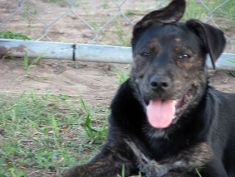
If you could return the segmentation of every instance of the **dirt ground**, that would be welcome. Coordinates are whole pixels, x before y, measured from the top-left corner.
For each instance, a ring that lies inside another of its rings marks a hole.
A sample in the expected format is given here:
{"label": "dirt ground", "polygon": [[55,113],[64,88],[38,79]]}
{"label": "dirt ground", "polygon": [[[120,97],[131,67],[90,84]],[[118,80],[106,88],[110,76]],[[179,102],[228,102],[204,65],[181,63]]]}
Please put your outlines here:
{"label": "dirt ground", "polygon": [[[34,91],[40,94],[46,93],[57,94],[64,94],[83,98],[88,102],[93,105],[103,104],[108,105],[110,102],[118,87],[118,75],[122,72],[128,73],[129,65],[114,64],[96,63],[85,63],[68,61],[46,60],[41,61],[39,65],[32,66],[27,74],[23,67],[23,63],[22,59],[5,59],[0,59],[0,78],[1,82],[0,87],[0,93],[11,94],[19,94],[25,91]],[[220,90],[227,92],[235,92],[235,78],[230,75],[228,71],[210,71],[211,79],[211,84]]]}
{"label": "dirt ground", "polygon": [[81,63],[69,61],[47,60],[42,61],[39,65],[35,65],[31,67],[27,74],[23,67],[23,63],[22,59],[4,59],[0,61],[0,78],[1,82],[0,87],[0,92],[7,94],[19,94],[25,91],[34,91],[40,94],[48,93],[51,94],[65,94],[71,96],[81,97],[90,103],[94,105],[99,104],[108,103],[110,99],[113,95],[118,85],[117,74],[120,67],[125,70],[129,67],[126,65],[119,65],[87,63]]}

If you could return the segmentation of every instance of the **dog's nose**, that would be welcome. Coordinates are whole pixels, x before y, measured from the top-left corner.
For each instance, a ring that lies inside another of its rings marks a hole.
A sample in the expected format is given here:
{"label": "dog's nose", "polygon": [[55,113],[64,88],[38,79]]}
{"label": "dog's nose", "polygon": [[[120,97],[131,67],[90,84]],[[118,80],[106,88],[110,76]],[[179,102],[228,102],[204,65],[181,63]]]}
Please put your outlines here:
{"label": "dog's nose", "polygon": [[171,82],[169,77],[161,76],[155,76],[151,78],[150,81],[150,85],[151,89],[155,91],[162,90],[166,91],[167,90],[171,87]]}

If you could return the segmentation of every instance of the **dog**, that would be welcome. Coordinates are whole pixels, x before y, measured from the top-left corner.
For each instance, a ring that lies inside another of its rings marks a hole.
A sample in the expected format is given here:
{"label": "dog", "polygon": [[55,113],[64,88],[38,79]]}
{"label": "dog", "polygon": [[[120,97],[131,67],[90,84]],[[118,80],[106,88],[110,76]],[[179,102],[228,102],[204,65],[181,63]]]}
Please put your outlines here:
{"label": "dog", "polygon": [[223,52],[226,42],[223,32],[219,29],[198,20],[192,19],[185,22],[179,22],[185,11],[186,4],[185,0],[173,0],[167,7],[151,12],[143,17],[134,27],[132,41],[133,62],[129,80],[121,85],[111,104],[111,114],[109,118],[109,129],[106,141],[100,153],[87,164],[70,168],[63,177],[116,177],[124,171],[126,176],[136,175],[140,172],[149,177],[197,177],[198,170],[203,177],[235,177],[235,130],[235,94],[224,93],[215,89],[209,85],[206,60],[208,54],[211,59],[212,65],[215,69],[215,62]]}
{"label": "dog", "polygon": [[[169,171],[173,170],[173,171],[177,170],[179,173],[179,169],[181,171],[181,175],[179,176],[186,176],[185,174],[183,175],[183,173],[189,171],[194,170],[194,168],[202,167],[205,164],[211,159],[212,155],[212,151],[211,151],[209,146],[205,143],[201,143],[186,150],[181,152],[176,156],[172,157],[169,159],[165,159],[164,162],[157,162],[146,157],[144,153],[138,148],[134,142],[126,140],[126,142],[134,153],[136,158],[138,159],[137,163],[140,170],[142,172],[148,177],[161,177],[168,173]],[[171,174],[171,176],[177,176],[180,174],[174,175]]]}

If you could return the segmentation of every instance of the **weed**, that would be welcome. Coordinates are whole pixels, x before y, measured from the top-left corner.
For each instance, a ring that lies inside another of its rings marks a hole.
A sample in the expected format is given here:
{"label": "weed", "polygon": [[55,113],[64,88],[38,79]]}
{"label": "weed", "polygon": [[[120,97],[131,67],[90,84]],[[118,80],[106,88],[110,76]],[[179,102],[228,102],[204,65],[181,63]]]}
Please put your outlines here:
{"label": "weed", "polygon": [[102,3],[102,7],[103,9],[107,9],[111,7],[110,6],[107,0]]}
{"label": "weed", "polygon": [[115,30],[116,28],[115,33],[117,37],[118,42],[119,40],[118,45],[126,46],[130,46],[130,39],[131,38],[127,37],[125,29],[123,28],[123,24],[119,24],[121,23],[117,21],[115,25]]}
{"label": "weed", "polygon": [[139,12],[132,10],[127,10],[125,13],[126,16],[131,16],[129,17],[139,15],[144,15],[139,13],[141,12]]}
{"label": "weed", "polygon": [[[62,7],[67,5],[67,4],[66,0],[46,0],[47,2],[52,3],[58,4],[58,5]],[[76,4],[77,1],[72,1],[70,2],[74,4],[72,5],[77,5],[77,2]]]}
{"label": "weed", "polygon": [[[229,74],[233,77],[235,77],[235,71],[230,71]],[[229,61],[233,64],[235,64],[235,58],[233,59],[232,59]]]}
{"label": "weed", "polygon": [[[104,130],[106,130],[103,117],[107,115],[107,110],[103,110],[103,114],[92,119],[92,122],[88,122],[86,126],[82,126],[84,123],[84,117],[86,117],[89,112],[92,117],[97,111],[102,112],[102,108],[94,108],[85,106],[86,111],[84,111],[84,107],[79,104],[80,101],[72,98],[66,95],[52,95],[48,94],[42,95],[35,94],[34,92],[26,92],[18,97],[12,98],[0,95],[0,177],[10,176],[13,177],[26,177],[28,172],[27,169],[33,169],[36,171],[41,173],[41,176],[49,176],[44,173],[56,173],[58,176],[66,167],[75,165],[77,162],[82,163],[86,162],[96,154],[102,143],[106,133]],[[89,136],[87,133],[87,127],[96,130],[95,135]],[[95,138],[102,139],[93,144]],[[88,104],[83,101],[84,106]],[[101,129],[97,128],[101,126]]]}
{"label": "weed", "polygon": [[235,58],[233,59],[232,59],[229,61],[233,64],[235,64]]}
{"label": "weed", "polygon": [[202,177],[202,176],[197,168],[195,169],[198,176],[198,177]]}
{"label": "weed", "polygon": [[117,76],[118,80],[117,82],[119,82],[116,84],[120,85],[126,81],[129,77],[128,72],[123,70],[121,70],[117,72]]}
{"label": "weed", "polygon": [[230,23],[226,23],[223,19],[223,23],[220,23],[220,26],[224,28],[228,28],[234,26],[235,24],[235,20],[234,16],[235,12],[235,1],[229,1],[223,5],[220,5],[224,2],[221,0],[213,0],[215,1],[205,0],[204,2],[206,6],[205,8],[200,2],[199,2],[192,0],[188,0],[186,12],[184,16],[184,19],[196,18],[199,19],[207,19],[209,15],[210,16],[213,15],[213,19],[218,19],[218,22],[220,18],[225,18]]}
{"label": "weed", "polygon": [[123,163],[122,167],[121,176],[123,177],[127,176],[125,174],[125,165]]}
{"label": "weed", "polygon": [[194,1],[188,1],[188,2],[185,14],[184,15],[184,19],[189,19],[193,18],[196,19],[194,18],[199,19],[206,19],[208,16],[208,12],[206,8],[201,5],[201,4],[196,1],[192,0]]}
{"label": "weed", "polygon": [[0,32],[0,38],[7,39],[14,39],[27,40],[31,40],[31,37],[28,36],[22,33],[18,33],[10,31],[2,31],[4,32]]}
{"label": "weed", "polygon": [[38,12],[37,11],[36,7],[29,1],[26,1],[24,4],[22,13],[22,17],[27,21],[27,26],[29,30],[30,33],[32,29],[33,28],[32,24],[34,23],[34,16],[36,16]]}
{"label": "weed", "polygon": [[27,53],[26,51],[25,54],[23,57],[23,68],[26,74],[26,76],[27,76],[30,69],[33,65],[37,65],[39,64],[41,60],[41,56],[39,56],[35,58],[30,58]]}
{"label": "weed", "polygon": [[92,143],[98,143],[96,142],[100,143],[103,142],[107,134],[107,125],[105,125],[99,128],[96,128],[96,129],[92,127],[92,118],[93,112],[89,107],[84,101],[85,100],[81,99],[81,106],[84,110],[86,114],[84,127],[87,135],[90,139],[91,137]]}
{"label": "weed", "polygon": [[23,171],[15,169],[16,168],[10,168],[9,170],[11,177],[26,177],[27,176]]}

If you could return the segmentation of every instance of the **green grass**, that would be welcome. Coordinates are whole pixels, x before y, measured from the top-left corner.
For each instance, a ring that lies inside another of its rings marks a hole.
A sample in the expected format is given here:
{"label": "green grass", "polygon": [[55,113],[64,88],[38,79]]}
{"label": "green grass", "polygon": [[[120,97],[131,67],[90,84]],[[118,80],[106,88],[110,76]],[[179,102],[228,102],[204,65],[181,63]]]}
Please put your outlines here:
{"label": "green grass", "polygon": [[40,57],[42,56],[35,57],[37,58],[32,58],[28,56],[27,52],[25,52],[25,55],[23,57],[23,68],[25,72],[25,75],[28,76],[29,71],[32,66],[40,64],[42,58]]}
{"label": "green grass", "polygon": [[31,37],[28,36],[22,33],[20,33],[9,31],[2,31],[4,32],[0,32],[0,38],[7,39],[14,39],[27,40],[31,40]]}
{"label": "green grass", "polygon": [[184,19],[192,19],[190,18],[199,19],[206,19],[208,16],[208,12],[206,8],[204,7],[199,3],[194,0],[189,0],[188,2],[187,0],[187,5],[185,14],[184,15]]}
{"label": "green grass", "polygon": [[[235,77],[235,71],[229,71],[229,74],[233,77]],[[230,62],[235,65],[235,58],[233,59],[231,59]]]}
{"label": "green grass", "polygon": [[197,169],[195,169],[198,176],[198,177],[202,177],[202,176],[199,170]]}
{"label": "green grass", "polygon": [[[204,2],[209,9],[210,10],[208,11],[201,3],[197,2],[194,0],[188,0],[187,2],[187,6],[185,16],[184,14],[184,19],[192,19],[190,18],[198,19],[202,19],[200,20],[207,19],[209,14],[211,16],[210,11],[212,11],[225,1],[221,0],[215,0],[211,1],[209,0],[205,0]],[[221,27],[226,28],[228,28],[235,25],[235,1],[230,1],[228,2],[213,12],[213,17],[218,25]],[[220,20],[218,19],[227,19],[225,20]]]}
{"label": "green grass", "polygon": [[[38,95],[34,93],[25,93],[16,98],[11,98],[1,95],[0,98],[0,176],[25,177],[30,173],[39,173],[43,176],[48,173],[52,173],[58,175],[67,167],[70,167],[76,164],[86,162],[97,153],[97,152],[104,140],[107,130],[107,118],[108,110],[100,107],[93,108],[80,99],[76,100],[65,95],[60,95],[56,96],[47,94],[48,95]],[[87,119],[87,115],[89,115],[89,122]]]}
{"label": "green grass", "polygon": [[232,59],[229,61],[233,64],[235,64],[235,58],[233,59]]}
{"label": "green grass", "polygon": [[117,41],[117,45],[126,46],[130,46],[130,37],[127,37],[127,35],[125,29],[123,28],[123,24],[121,24],[118,20],[114,25],[116,30],[115,31],[114,33],[116,37],[118,42]]}
{"label": "green grass", "polygon": [[44,0],[49,3],[54,3],[59,5],[60,6],[66,6],[67,4],[66,0]]}
{"label": "green grass", "polygon": [[129,72],[125,70],[120,70],[116,72],[118,80],[117,78],[117,84],[120,85],[126,81],[129,77]]}

